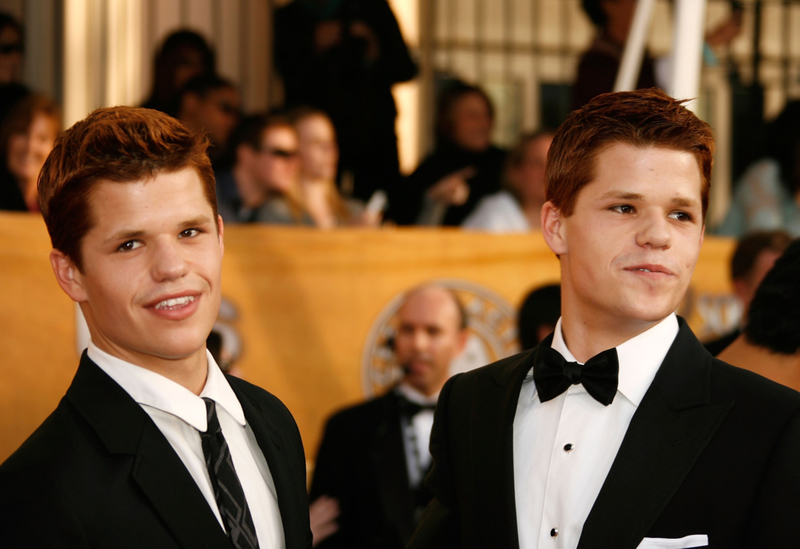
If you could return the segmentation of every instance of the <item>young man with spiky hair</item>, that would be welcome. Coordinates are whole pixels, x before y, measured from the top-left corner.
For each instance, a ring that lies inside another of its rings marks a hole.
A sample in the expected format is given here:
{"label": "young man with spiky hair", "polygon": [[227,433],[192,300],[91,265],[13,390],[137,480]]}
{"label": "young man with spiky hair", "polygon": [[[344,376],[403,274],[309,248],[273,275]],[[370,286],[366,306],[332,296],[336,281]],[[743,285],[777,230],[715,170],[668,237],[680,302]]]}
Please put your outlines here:
{"label": "young man with spiky hair", "polygon": [[544,239],[561,261],[562,308],[555,332],[532,350],[449,380],[439,396],[431,442],[434,465],[426,483],[434,495],[409,548],[495,547],[529,549],[764,548],[800,547],[800,394],[712,358],[675,311],[688,288],[703,240],[714,144],[710,128],[679,102],[654,89],[601,95],[571,115],[557,131],[548,158],[542,225]]}
{"label": "young man with spiky hair", "polygon": [[274,396],[241,380],[223,375],[204,345],[219,310],[223,225],[217,211],[213,172],[206,152],[207,141],[167,115],[152,110],[118,107],[98,110],[60,135],[39,177],[40,207],[52,241],[51,263],[58,285],[80,306],[92,336],[72,383],[56,410],[0,468],[0,547],[36,547],[170,547],[303,548],[311,545],[307,508],[304,455],[299,433],[290,413]]}

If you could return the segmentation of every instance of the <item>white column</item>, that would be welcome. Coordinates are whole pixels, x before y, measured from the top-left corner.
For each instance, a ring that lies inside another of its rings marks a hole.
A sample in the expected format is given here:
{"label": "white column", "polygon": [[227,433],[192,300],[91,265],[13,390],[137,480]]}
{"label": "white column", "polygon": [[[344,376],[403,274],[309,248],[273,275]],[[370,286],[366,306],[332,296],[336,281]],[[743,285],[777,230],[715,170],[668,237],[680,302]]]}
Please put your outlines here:
{"label": "white column", "polygon": [[706,6],[706,0],[676,0],[674,22],[673,48],[670,84],[670,89],[665,91],[673,97],[680,99],[693,99],[685,105],[694,112],[697,107],[697,99],[700,89],[700,80],[702,64],[702,53]]}
{"label": "white column", "polygon": [[614,91],[629,91],[635,89],[639,74],[646,45],[647,37],[651,24],[655,4],[655,0],[638,0],[635,12],[614,87]]}

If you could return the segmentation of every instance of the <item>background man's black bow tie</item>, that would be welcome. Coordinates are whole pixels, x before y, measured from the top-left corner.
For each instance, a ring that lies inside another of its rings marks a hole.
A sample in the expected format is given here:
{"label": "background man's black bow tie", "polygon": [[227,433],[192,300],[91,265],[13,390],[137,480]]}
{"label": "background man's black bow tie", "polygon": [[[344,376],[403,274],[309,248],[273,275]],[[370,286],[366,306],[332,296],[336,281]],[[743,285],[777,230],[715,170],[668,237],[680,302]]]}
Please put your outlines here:
{"label": "background man's black bow tie", "polygon": [[573,362],[566,361],[560,353],[551,347],[544,347],[540,345],[536,352],[534,362],[533,375],[540,401],[545,402],[556,397],[567,390],[571,384],[582,384],[588,393],[599,402],[606,406],[612,402],[617,391],[619,366],[616,348],[612,348],[602,352],[589,360],[583,365]]}
{"label": "background man's black bow tie", "polygon": [[398,405],[400,410],[400,414],[405,417],[412,418],[418,413],[424,410],[429,410],[433,411],[435,408],[435,404],[419,404],[409,400],[402,395],[398,395]]}

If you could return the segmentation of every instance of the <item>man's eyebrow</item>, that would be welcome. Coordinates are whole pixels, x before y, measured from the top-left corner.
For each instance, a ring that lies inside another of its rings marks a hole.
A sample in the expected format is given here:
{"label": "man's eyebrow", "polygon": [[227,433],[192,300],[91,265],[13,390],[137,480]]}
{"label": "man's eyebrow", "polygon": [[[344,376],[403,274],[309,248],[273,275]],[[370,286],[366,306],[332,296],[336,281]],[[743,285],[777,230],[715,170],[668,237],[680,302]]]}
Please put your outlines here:
{"label": "man's eyebrow", "polygon": [[644,196],[638,193],[628,192],[617,190],[613,190],[605,193],[598,198],[599,200],[612,199],[610,198],[625,200],[644,200]]}
{"label": "man's eyebrow", "polygon": [[675,197],[670,201],[673,205],[686,208],[694,207],[698,207],[699,203],[695,200],[683,197]]}
{"label": "man's eyebrow", "polygon": [[[644,195],[637,193],[613,190],[602,194],[597,200],[617,199],[620,200],[646,200]],[[671,204],[675,206],[687,208],[700,206],[699,205],[698,201],[690,198],[678,196],[671,199]]]}
{"label": "man's eyebrow", "polygon": [[114,233],[107,238],[107,241],[111,241],[126,240],[137,238],[147,233],[143,230],[123,229],[115,233]]}
{"label": "man's eyebrow", "polygon": [[179,227],[181,230],[206,224],[213,223],[213,219],[211,217],[202,215],[184,221],[179,224]]}

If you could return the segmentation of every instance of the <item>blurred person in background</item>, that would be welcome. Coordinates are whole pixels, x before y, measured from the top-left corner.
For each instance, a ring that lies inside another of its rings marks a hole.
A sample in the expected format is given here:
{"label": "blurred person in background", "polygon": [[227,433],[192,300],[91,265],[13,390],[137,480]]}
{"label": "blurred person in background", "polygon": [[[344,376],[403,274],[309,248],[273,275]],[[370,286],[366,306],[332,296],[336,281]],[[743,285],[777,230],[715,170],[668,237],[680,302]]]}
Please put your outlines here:
{"label": "blurred person in background", "polygon": [[390,190],[399,180],[399,165],[395,122],[397,110],[391,91],[394,84],[412,79],[418,71],[387,0],[296,0],[276,10],[274,19],[275,65],[284,82],[286,108],[308,105],[324,110],[331,118],[335,126],[341,153],[339,172],[351,174],[342,180],[351,181],[342,187],[343,193],[367,201],[377,189]]}
{"label": "blurred person in background", "polygon": [[800,282],[800,240],[795,239],[775,264],[756,291],[750,307],[743,334],[719,355],[720,359],[732,364],[755,372],[767,378],[800,391]]}
{"label": "blurred person in background", "polygon": [[14,17],[5,12],[0,12],[0,125],[8,113],[18,101],[29,93],[29,89],[19,82],[22,70],[24,47],[24,39],[22,27]]}
{"label": "blurred person in background", "polygon": [[261,222],[259,223],[313,225],[313,221],[303,209],[297,198],[299,170],[297,133],[289,120],[281,115],[253,115],[245,118],[233,132],[231,143],[234,160],[230,169],[217,172],[216,178],[219,213],[226,223]]}
{"label": "blurred person in background", "polygon": [[752,231],[783,229],[794,237],[800,236],[800,101],[787,102],[782,112],[766,126],[762,138],[758,140],[757,161],[748,168],[735,188],[732,202],[728,213],[716,232],[721,235],[739,237]]}
{"label": "blurred person in background", "polygon": [[740,336],[748,316],[748,311],[757,289],[778,258],[782,255],[793,239],[784,231],[777,231],[758,231],[744,236],[738,242],[731,259],[731,277],[734,293],[741,305],[742,311],[740,322],[735,329],[719,338],[703,344],[712,355],[717,356]]}
{"label": "blurred person in background", "polygon": [[514,148],[509,153],[504,171],[503,183],[504,189],[497,193],[484,197],[477,205],[475,209],[465,220],[461,227],[500,233],[513,232],[526,232],[532,230],[541,230],[541,209],[545,202],[545,170],[548,152],[553,136],[552,132],[543,131],[523,135]]}
{"label": "blurred person in background", "polygon": [[483,197],[500,190],[500,180],[506,153],[491,143],[494,114],[492,103],[485,91],[480,88],[457,81],[445,88],[439,98],[437,118],[437,144],[435,149],[401,185],[397,192],[390,196],[390,216],[400,224],[442,225],[459,226]]}
{"label": "blurred person in background", "polygon": [[439,392],[449,377],[450,365],[464,350],[469,335],[467,317],[463,305],[453,291],[430,283],[410,290],[397,312],[397,331],[393,345],[396,362],[403,372],[402,380],[384,395],[337,412],[328,420],[318,454],[310,494],[312,513],[320,497],[336,500],[340,514],[335,521],[334,533],[319,545],[320,549],[403,549],[408,542],[431,495],[422,482],[433,461],[428,449],[435,405]]}
{"label": "blurred person in background", "polygon": [[30,94],[19,101],[8,115],[0,128],[0,152],[2,159],[0,166],[0,210],[25,211],[38,211],[37,194],[37,180],[42,167],[61,129],[60,110],[52,100],[41,94]]}
{"label": "blurred person in background", "polygon": [[518,337],[521,351],[532,349],[554,331],[561,312],[561,297],[559,284],[549,284],[535,289],[528,293],[520,305],[517,320]]}
{"label": "blurred person in background", "polygon": [[298,135],[300,170],[299,185],[298,189],[300,202],[319,228],[328,229],[345,225],[378,226],[380,222],[380,214],[370,214],[365,211],[363,202],[354,198],[343,198],[336,186],[336,177],[339,155],[335,129],[329,117],[322,111],[308,107],[299,107],[289,114]]}
{"label": "blurred person in background", "polygon": [[180,30],[172,33],[164,40],[163,44],[156,54],[154,62],[153,85],[150,95],[141,107],[158,110],[174,116],[178,93],[188,81],[197,76],[215,72],[215,53],[203,37],[198,33],[188,30]]}
{"label": "blurred person in background", "polygon": [[216,169],[224,157],[230,134],[240,120],[240,103],[239,94],[235,86],[229,81],[215,74],[202,74],[191,79],[183,87],[179,93],[177,100],[176,118],[180,119],[191,131],[207,133],[212,145],[208,148],[208,155]]}
{"label": "blurred person in background", "polygon": [[[587,103],[594,97],[603,93],[612,92],[635,12],[637,0],[582,0],[582,6],[586,14],[597,29],[597,35],[587,51],[583,53],[579,62],[577,77],[573,85],[572,96],[572,108],[576,109]],[[705,35],[704,59],[717,63],[712,48],[728,45],[741,31],[742,9],[733,9],[729,17]],[[636,89],[667,86],[671,61],[669,55],[655,60],[645,48],[636,86]]]}

